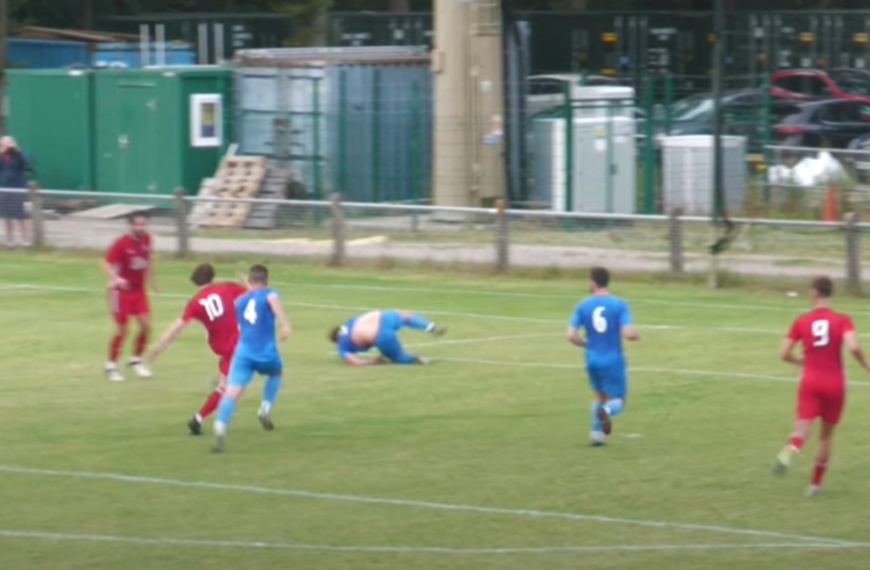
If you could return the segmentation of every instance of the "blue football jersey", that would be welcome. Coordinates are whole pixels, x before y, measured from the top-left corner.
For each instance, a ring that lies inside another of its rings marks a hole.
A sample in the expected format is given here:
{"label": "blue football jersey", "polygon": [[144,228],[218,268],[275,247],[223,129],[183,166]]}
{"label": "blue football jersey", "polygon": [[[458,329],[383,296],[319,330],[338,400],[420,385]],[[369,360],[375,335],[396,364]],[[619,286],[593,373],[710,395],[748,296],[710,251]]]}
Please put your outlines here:
{"label": "blue football jersey", "polygon": [[349,354],[366,351],[367,347],[361,347],[353,343],[351,339],[351,333],[354,325],[358,319],[358,317],[353,317],[344,323],[340,328],[337,340],[337,350],[339,355],[343,358]]}
{"label": "blue football jersey", "polygon": [[627,303],[621,299],[612,295],[593,295],[580,302],[576,307],[569,323],[572,328],[584,328],[586,335],[586,355],[587,361],[606,360],[610,361],[622,359],[622,340],[621,327],[632,324],[630,311]]}
{"label": "blue football jersey", "polygon": [[275,316],[268,302],[268,296],[277,294],[274,290],[267,288],[261,288],[250,291],[235,300],[235,310],[240,333],[237,349],[245,352],[250,355],[262,355],[277,351],[276,344]]}

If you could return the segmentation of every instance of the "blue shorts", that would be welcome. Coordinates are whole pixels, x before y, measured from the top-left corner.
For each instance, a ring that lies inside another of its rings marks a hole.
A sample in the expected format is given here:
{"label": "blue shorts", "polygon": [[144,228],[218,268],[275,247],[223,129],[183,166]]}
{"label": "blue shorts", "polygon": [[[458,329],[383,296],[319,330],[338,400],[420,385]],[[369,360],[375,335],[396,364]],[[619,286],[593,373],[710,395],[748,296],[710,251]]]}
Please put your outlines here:
{"label": "blue shorts", "polygon": [[402,327],[403,321],[401,315],[398,311],[390,310],[381,312],[381,316],[380,329],[374,343],[374,347],[378,349],[383,356],[394,362],[400,358],[404,351],[402,346],[398,338],[398,332]]}
{"label": "blue shorts", "polygon": [[236,386],[245,387],[250,384],[255,373],[267,376],[276,376],[281,374],[283,369],[283,364],[281,358],[277,353],[263,357],[255,357],[237,352],[233,357],[228,376],[228,386]]}
{"label": "blue shorts", "polygon": [[604,366],[590,364],[586,366],[591,388],[595,391],[605,393],[608,397],[615,398],[624,398],[627,393],[627,372],[625,364],[612,364]]}

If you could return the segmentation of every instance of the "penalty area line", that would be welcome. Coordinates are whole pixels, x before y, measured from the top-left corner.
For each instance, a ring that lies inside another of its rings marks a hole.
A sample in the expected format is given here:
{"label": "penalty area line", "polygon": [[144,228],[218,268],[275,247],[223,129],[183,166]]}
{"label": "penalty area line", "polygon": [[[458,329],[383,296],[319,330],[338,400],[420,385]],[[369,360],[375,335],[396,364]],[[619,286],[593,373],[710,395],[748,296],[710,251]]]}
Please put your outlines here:
{"label": "penalty area line", "polygon": [[633,553],[752,550],[795,549],[828,549],[867,548],[870,544],[840,544],[799,542],[795,543],[771,543],[755,544],[725,543],[642,545],[552,546],[530,547],[464,548],[423,546],[339,545],[205,539],[192,539],[168,537],[143,537],[95,534],[82,534],[0,529],[0,539],[33,540],[55,542],[66,541],[168,547],[187,547],[307,551],[312,552],[353,554],[358,553],[446,555],[511,555]]}
{"label": "penalty area line", "polygon": [[292,489],[286,489],[202,481],[188,481],[146,476],[127,475],[118,473],[56,470],[9,465],[0,465],[0,472],[22,475],[109,481],[125,483],[236,492],[350,503],[469,513],[527,518],[566,520],[578,522],[591,522],[617,525],[708,532],[722,534],[771,538],[817,544],[853,545],[858,543],[839,539],[811,536],[782,532],[670,521],[623,518],[577,513],[469,505],[394,498],[383,498]]}

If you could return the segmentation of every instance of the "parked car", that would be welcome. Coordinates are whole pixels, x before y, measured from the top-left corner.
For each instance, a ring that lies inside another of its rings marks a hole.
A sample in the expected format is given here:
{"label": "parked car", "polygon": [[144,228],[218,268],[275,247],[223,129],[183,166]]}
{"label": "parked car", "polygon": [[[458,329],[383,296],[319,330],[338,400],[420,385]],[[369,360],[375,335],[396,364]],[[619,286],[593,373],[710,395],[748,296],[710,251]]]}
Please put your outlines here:
{"label": "parked car", "polygon": [[528,77],[527,81],[528,87],[527,104],[527,115],[531,117],[564,105],[567,85],[571,85],[578,88],[582,86],[619,86],[620,82],[616,78],[599,75],[588,75],[584,78],[583,74],[552,74],[548,75],[537,75]]}
{"label": "parked car", "polygon": [[773,73],[771,77],[771,88],[770,93],[773,97],[795,101],[806,101],[832,98],[859,101],[870,103],[870,74],[857,69],[834,69],[829,72],[812,69],[796,69],[794,70],[783,70]]}
{"label": "parked car", "polygon": [[870,103],[854,100],[829,99],[827,100],[798,103],[778,104],[776,108],[779,119],[773,127],[772,138],[775,143],[783,146],[814,147],[847,148],[854,139],[870,133]]}
{"label": "parked car", "polygon": [[848,146],[848,149],[857,152],[846,156],[846,160],[851,164],[855,171],[859,180],[863,183],[870,183],[870,132],[851,141]]}

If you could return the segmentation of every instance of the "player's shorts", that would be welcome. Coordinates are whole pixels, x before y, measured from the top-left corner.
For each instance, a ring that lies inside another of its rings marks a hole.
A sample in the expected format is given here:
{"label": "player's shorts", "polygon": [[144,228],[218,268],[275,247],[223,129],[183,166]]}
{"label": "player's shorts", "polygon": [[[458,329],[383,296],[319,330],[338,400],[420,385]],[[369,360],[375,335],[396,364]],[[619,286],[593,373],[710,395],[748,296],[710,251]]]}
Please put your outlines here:
{"label": "player's shorts", "polygon": [[250,384],[255,373],[267,376],[273,376],[281,374],[283,369],[283,364],[280,355],[276,353],[265,357],[253,357],[247,354],[236,352],[232,359],[229,369],[228,378],[227,382],[228,386],[236,386],[245,387]]}
{"label": "player's shorts", "polygon": [[117,324],[122,325],[126,324],[130,316],[137,316],[149,314],[149,306],[147,294],[144,290],[132,291],[115,288],[109,288],[109,304],[110,310]]}
{"label": "player's shorts", "polygon": [[402,318],[399,312],[391,310],[389,311],[382,311],[381,316],[380,328],[378,334],[375,339],[374,347],[378,349],[383,356],[393,362],[397,362],[403,359],[404,350],[398,338],[398,332],[401,328],[402,324]]}
{"label": "player's shorts", "polygon": [[615,398],[624,398],[627,393],[627,370],[624,364],[618,364],[598,365],[590,362],[587,366],[587,371],[589,378],[590,386],[594,391],[605,393],[608,397]]}
{"label": "player's shorts", "polygon": [[798,391],[797,412],[797,420],[810,421],[820,417],[827,424],[835,424],[839,423],[845,404],[845,389],[840,386],[821,386],[802,382]]}

